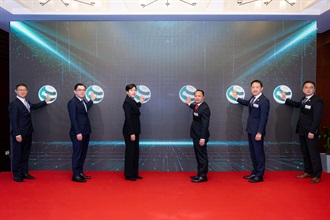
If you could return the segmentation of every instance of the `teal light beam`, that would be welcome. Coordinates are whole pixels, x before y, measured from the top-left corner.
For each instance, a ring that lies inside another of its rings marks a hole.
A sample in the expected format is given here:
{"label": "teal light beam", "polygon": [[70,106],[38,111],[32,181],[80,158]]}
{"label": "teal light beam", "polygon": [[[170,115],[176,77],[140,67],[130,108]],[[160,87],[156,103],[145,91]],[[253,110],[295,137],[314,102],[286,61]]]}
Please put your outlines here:
{"label": "teal light beam", "polygon": [[[147,141],[140,141],[140,146],[143,147],[151,147],[153,146],[158,147],[167,146],[188,147],[193,147],[193,142],[191,141],[175,141],[167,140],[169,141],[157,140],[151,140]],[[209,146],[221,146],[225,147],[232,146],[244,146],[248,147],[248,142],[246,141],[211,141],[206,144]],[[91,141],[88,146],[125,146],[125,145],[124,141]],[[64,146],[66,145],[71,146],[73,142],[34,142],[32,143],[39,144],[49,145],[60,146]],[[300,143],[292,142],[265,142],[265,145],[271,145],[290,144],[298,144]]]}
{"label": "teal light beam", "polygon": [[11,22],[10,24],[12,29],[19,33],[20,33],[26,36],[38,45],[43,48],[50,52],[50,53],[55,55],[56,57],[65,62],[69,65],[78,70],[78,72],[93,80],[102,85],[103,84],[99,81],[92,75],[80,67],[80,66],[73,62],[65,56],[61,54],[56,50],[48,44],[41,39],[38,34],[34,33],[34,31],[22,22]]}
{"label": "teal light beam", "polygon": [[296,44],[303,40],[309,35],[315,33],[316,29],[316,22],[312,22],[312,23],[308,25],[305,29],[300,32],[302,33],[297,34],[293,39],[284,45],[277,51],[274,54],[273,52],[266,56],[255,65],[253,66],[239,77],[237,81],[239,81],[245,78],[249,75],[255,72],[259,69],[265,66],[266,63],[270,61],[273,57],[275,57],[285,51],[289,49]]}

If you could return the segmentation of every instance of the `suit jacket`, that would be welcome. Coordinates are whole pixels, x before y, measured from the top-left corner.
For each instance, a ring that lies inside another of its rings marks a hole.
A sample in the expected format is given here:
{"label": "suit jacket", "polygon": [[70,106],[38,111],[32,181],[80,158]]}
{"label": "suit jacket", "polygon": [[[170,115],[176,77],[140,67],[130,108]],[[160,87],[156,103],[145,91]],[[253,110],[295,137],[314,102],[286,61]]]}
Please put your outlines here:
{"label": "suit jacket", "polygon": [[[22,102],[21,100],[16,97],[9,105],[9,114],[11,129],[11,134],[15,136],[22,135],[28,135],[32,134],[33,130],[33,127],[30,113],[26,107]],[[30,106],[30,111],[41,107],[47,104],[46,103],[45,101],[44,101],[34,104],[31,103],[26,99]]]}
{"label": "suit jacket", "polygon": [[141,103],[139,102],[137,102],[132,98],[127,95],[125,100],[124,101],[123,106],[125,117],[125,119],[123,127],[123,133],[124,135],[139,134],[141,133],[140,122],[140,113],[139,108],[141,107]]}
{"label": "suit jacket", "polygon": [[250,134],[255,134],[259,133],[263,135],[267,134],[266,133],[266,125],[268,120],[268,116],[270,107],[270,103],[267,97],[262,94],[251,106],[250,102],[255,97],[253,96],[248,100],[246,100],[239,98],[236,100],[241,104],[247,106],[249,106],[249,115],[248,117],[246,131]]}
{"label": "suit jacket", "polygon": [[319,126],[321,121],[322,115],[323,102],[322,99],[314,94],[307,102],[303,103],[302,102],[305,98],[304,96],[299,102],[288,99],[286,99],[285,104],[289,105],[293,107],[300,108],[300,114],[296,129],[296,133],[299,133],[299,135],[304,136],[308,136],[309,131],[310,132],[314,134],[317,134],[319,130]]}
{"label": "suit jacket", "polygon": [[[83,135],[87,135],[91,133],[91,127],[90,122],[88,117],[88,113],[85,108],[84,104],[75,96],[68,102],[67,106],[71,123],[70,135],[76,135],[81,133]],[[88,102],[84,101],[86,105],[87,109],[88,109],[93,105],[93,101],[91,100]]]}
{"label": "suit jacket", "polygon": [[[191,138],[196,139],[208,139],[210,135],[209,130],[209,125],[211,112],[209,106],[204,102],[203,101],[197,109],[193,111],[193,120],[191,125],[190,134]],[[193,110],[197,104],[193,103],[189,105]]]}

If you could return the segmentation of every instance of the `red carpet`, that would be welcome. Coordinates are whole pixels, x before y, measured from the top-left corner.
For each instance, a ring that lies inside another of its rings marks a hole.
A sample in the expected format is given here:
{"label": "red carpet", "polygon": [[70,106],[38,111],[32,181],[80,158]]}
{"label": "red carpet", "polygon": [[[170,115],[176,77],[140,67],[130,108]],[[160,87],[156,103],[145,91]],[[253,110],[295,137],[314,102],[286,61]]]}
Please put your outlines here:
{"label": "red carpet", "polygon": [[197,219],[209,220],[214,219],[260,219],[264,220],[273,219],[293,220],[298,219],[330,219],[330,173],[323,173],[322,180],[319,184],[310,184],[308,179],[299,179],[294,177],[300,172],[266,172],[265,181],[261,183],[251,184],[241,177],[248,173],[238,172],[209,172],[209,181],[205,183],[191,183],[189,177],[194,173],[176,172],[140,172],[144,179],[133,182],[125,180],[122,172],[85,172],[93,178],[86,183],[71,182],[71,172],[65,171],[34,171],[30,173],[35,176],[37,180],[27,180],[23,183],[17,183],[13,181],[11,172],[0,173],[0,220],[23,219],[40,219],[45,220],[52,219],[56,220],[67,219],[90,219],[94,220],[103,219]]}

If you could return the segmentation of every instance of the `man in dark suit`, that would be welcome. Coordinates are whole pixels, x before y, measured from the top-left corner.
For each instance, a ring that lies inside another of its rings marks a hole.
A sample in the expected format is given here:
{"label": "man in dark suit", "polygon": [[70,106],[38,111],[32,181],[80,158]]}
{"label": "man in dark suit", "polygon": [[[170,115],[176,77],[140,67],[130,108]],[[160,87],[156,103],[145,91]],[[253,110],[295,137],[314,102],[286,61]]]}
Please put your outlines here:
{"label": "man in dark suit", "polygon": [[14,101],[9,104],[9,113],[11,129],[11,134],[13,143],[12,148],[12,170],[15,182],[24,182],[24,179],[34,180],[35,178],[28,173],[29,169],[28,165],[29,161],[29,157],[31,149],[33,128],[32,124],[31,115],[31,111],[46,105],[50,100],[50,98],[47,94],[46,100],[35,104],[30,103],[26,98],[28,91],[27,86],[23,83],[19,83],[16,87],[15,91],[17,95]]}
{"label": "man in dark suit", "polygon": [[252,161],[253,165],[253,169],[250,175],[243,176],[243,178],[248,179],[250,183],[262,182],[265,169],[265,164],[264,141],[264,137],[266,133],[266,126],[270,107],[270,103],[268,99],[264,96],[262,92],[263,88],[263,83],[259,80],[255,80],[251,82],[251,91],[253,95],[249,100],[245,100],[238,97],[235,90],[232,91],[232,97],[236,98],[237,102],[245,106],[249,106],[249,114],[247,122],[247,126],[246,130],[248,134],[249,147]]}
{"label": "man in dark suit", "polygon": [[193,119],[190,131],[190,135],[193,140],[195,154],[197,161],[198,166],[197,167],[197,171],[198,171],[196,176],[192,176],[190,177],[194,183],[205,182],[207,181],[208,165],[207,144],[210,135],[209,130],[210,115],[211,115],[210,109],[206,102],[204,102],[204,91],[199,89],[194,92],[194,103],[191,103],[190,97],[187,98],[186,103],[189,107],[193,109]]}
{"label": "man in dark suit", "polygon": [[90,179],[91,177],[84,174],[83,170],[83,166],[86,158],[90,137],[91,129],[90,122],[88,116],[88,110],[93,104],[95,97],[93,92],[90,93],[90,100],[87,102],[84,100],[86,92],[86,88],[84,84],[79,83],[74,86],[74,97],[68,102],[67,106],[71,123],[70,136],[73,145],[72,164],[72,168],[73,172],[72,181],[79,182],[86,182],[86,179]]}
{"label": "man in dark suit", "polygon": [[284,91],[282,94],[282,99],[285,100],[285,104],[296,108],[300,108],[300,112],[299,119],[297,124],[296,131],[299,135],[300,143],[304,161],[304,172],[296,177],[299,178],[312,178],[310,182],[313,184],[315,183],[319,183],[320,181],[322,170],[320,155],[317,147],[319,131],[319,126],[321,121],[322,113],[323,103],[322,99],[316,96],[315,91],[315,83],[311,81],[307,81],[303,84],[303,88],[304,97],[299,101],[294,101],[286,98]]}

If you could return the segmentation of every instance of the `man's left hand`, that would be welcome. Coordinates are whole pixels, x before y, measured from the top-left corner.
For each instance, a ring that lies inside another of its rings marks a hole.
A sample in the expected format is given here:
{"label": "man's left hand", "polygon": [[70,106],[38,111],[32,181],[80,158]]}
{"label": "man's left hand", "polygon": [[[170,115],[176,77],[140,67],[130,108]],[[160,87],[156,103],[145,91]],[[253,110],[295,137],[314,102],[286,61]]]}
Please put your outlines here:
{"label": "man's left hand", "polygon": [[202,148],[205,144],[205,139],[200,139],[199,144]]}
{"label": "man's left hand", "polygon": [[314,139],[314,134],[310,132],[308,134],[308,138],[310,139]]}
{"label": "man's left hand", "polygon": [[255,137],[256,142],[257,141],[260,141],[262,138],[262,134],[261,133],[257,133]]}

